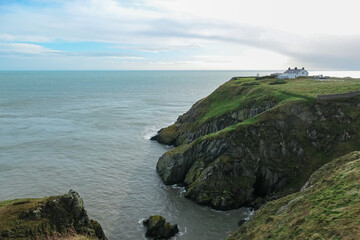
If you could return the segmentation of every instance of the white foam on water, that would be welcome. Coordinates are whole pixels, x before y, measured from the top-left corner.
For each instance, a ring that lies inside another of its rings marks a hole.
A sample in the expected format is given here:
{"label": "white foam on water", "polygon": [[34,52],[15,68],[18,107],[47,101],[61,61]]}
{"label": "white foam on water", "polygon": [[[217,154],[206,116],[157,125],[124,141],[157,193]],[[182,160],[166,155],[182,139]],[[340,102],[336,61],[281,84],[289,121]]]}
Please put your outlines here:
{"label": "white foam on water", "polygon": [[143,224],[143,223],[146,218],[142,218],[139,220],[138,221],[139,224]]}
{"label": "white foam on water", "polygon": [[148,140],[149,140],[154,136],[156,135],[158,130],[160,130],[160,128],[155,127],[157,126],[152,125],[150,126],[146,126],[143,132],[143,139]]}
{"label": "white foam on water", "polygon": [[244,218],[245,221],[249,221],[252,216],[254,215],[255,211],[253,208],[249,208],[247,209],[248,211],[248,216]]}
{"label": "white foam on water", "polygon": [[180,197],[184,197],[186,192],[186,191],[185,187],[181,186],[177,185],[179,184],[175,184],[171,186],[172,188],[179,192]]}
{"label": "white foam on water", "polygon": [[185,225],[184,230],[185,231],[179,231],[179,236],[182,236],[186,234],[187,233],[187,229]]}

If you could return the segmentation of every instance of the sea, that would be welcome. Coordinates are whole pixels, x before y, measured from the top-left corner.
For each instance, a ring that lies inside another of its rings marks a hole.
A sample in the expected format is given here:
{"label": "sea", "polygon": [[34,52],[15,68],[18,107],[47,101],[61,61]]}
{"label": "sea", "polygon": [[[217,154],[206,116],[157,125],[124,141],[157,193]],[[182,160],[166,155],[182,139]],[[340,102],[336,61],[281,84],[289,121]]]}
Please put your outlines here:
{"label": "sea", "polygon": [[[187,111],[198,100],[208,95],[219,86],[235,76],[248,76],[265,75],[276,71],[0,71],[0,200],[32,197],[36,198],[65,194],[71,189],[77,191],[83,199],[90,218],[99,220],[109,240],[125,239],[145,239],[145,230],[142,221],[151,215],[159,214],[165,217],[169,222],[178,224],[181,233],[172,239],[215,240],[227,238],[227,233],[237,229],[239,221],[248,217],[253,213],[252,209],[245,208],[229,211],[217,211],[197,204],[184,197],[185,189],[178,185],[166,186],[158,176],[155,169],[158,158],[173,147],[160,144],[150,139],[158,130],[175,122],[178,116]],[[314,71],[309,74],[318,74],[347,77],[360,77],[360,72],[334,72]]]}

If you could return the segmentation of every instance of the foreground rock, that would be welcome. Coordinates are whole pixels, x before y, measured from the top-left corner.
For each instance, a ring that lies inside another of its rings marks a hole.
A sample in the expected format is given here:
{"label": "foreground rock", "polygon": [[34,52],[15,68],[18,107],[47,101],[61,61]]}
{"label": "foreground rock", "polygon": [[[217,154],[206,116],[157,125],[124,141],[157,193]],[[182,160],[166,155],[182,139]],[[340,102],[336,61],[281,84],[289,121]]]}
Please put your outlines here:
{"label": "foreground rock", "polygon": [[155,216],[151,216],[146,220],[142,223],[147,227],[146,237],[151,237],[155,239],[168,239],[174,236],[179,232],[178,227],[175,223],[175,225],[171,225],[170,223],[167,223],[164,217],[157,215],[153,215]]}
{"label": "foreground rock", "polygon": [[0,202],[0,239],[42,239],[67,237],[65,239],[96,239],[105,240],[107,239],[99,223],[94,220],[90,220],[84,207],[83,201],[77,192],[70,190],[69,193],[61,196],[49,197],[41,199],[20,199]]}
{"label": "foreground rock", "polygon": [[[200,204],[207,205],[217,209],[225,210],[248,206],[258,207],[265,202],[299,190],[313,172],[324,164],[335,158],[357,149],[360,144],[360,97],[327,101],[316,101],[316,94],[309,96],[303,92],[304,82],[308,85],[315,84],[319,91],[334,91],[342,86],[330,83],[323,83],[300,79],[281,85],[269,85],[267,81],[257,84],[247,83],[248,80],[230,81],[222,86],[208,97],[197,103],[173,125],[160,131],[156,139],[161,142],[168,142],[179,146],[164,154],[157,163],[157,170],[165,184],[182,184],[186,186],[186,196]],[[219,131],[219,127],[225,128]],[[342,84],[346,85],[345,79]]]}
{"label": "foreground rock", "polygon": [[353,152],[332,161],[313,173],[302,189],[298,192],[268,203],[258,210],[252,218],[241,226],[237,232],[232,234],[227,240],[243,240],[252,239],[256,240],[271,239],[360,239],[360,217],[359,213],[360,205],[360,195],[359,191],[360,181],[360,152]]}

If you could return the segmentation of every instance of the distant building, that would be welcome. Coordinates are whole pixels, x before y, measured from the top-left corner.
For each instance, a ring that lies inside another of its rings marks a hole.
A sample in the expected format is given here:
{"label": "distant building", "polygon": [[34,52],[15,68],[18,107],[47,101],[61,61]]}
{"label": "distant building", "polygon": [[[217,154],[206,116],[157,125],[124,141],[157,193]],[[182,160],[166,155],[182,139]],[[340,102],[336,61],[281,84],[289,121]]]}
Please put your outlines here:
{"label": "distant building", "polygon": [[316,79],[326,79],[329,77],[325,76],[324,77],[321,73],[321,75],[314,75],[313,78]]}
{"label": "distant building", "polygon": [[296,66],[294,69],[289,68],[283,73],[279,75],[278,74],[278,79],[294,79],[298,77],[304,76],[304,77],[308,76],[308,71],[305,70],[304,67],[302,69],[298,69]]}

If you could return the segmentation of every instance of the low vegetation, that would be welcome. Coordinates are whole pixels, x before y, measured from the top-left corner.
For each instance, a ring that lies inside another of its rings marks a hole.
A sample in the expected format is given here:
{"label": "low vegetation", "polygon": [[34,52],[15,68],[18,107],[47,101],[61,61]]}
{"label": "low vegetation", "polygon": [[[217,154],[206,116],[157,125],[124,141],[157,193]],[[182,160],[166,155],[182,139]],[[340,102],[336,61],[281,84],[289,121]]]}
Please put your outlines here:
{"label": "low vegetation", "polygon": [[355,239],[359,239],[360,233],[360,152],[353,152],[328,163],[312,174],[309,180],[301,191],[268,203],[258,210],[249,222],[242,225],[238,231],[230,235],[228,240],[259,239],[263,240],[268,239]]}
{"label": "low vegetation", "polygon": [[69,193],[61,196],[57,196],[35,199],[29,198],[4,201],[0,201],[0,239],[25,240],[31,239],[78,240],[93,240],[98,239],[107,240],[99,223],[94,220],[89,219],[83,205],[83,201],[76,192],[70,191]]}
{"label": "low vegetation", "polygon": [[[235,77],[228,81],[207,97],[197,102],[190,110],[190,111],[179,117],[179,120],[175,124],[163,129],[154,139],[166,144],[178,146],[184,143],[188,143],[201,136],[217,131],[253,117],[252,111],[260,112],[268,109],[274,106],[293,101],[302,101],[311,104],[316,101],[317,95],[336,94],[360,90],[360,80],[348,78],[329,78],[325,80],[321,80],[305,77],[294,79],[282,80],[278,80],[262,76],[260,81],[253,77]],[[210,125],[215,123],[218,128],[207,131],[203,129],[205,125]],[[237,119],[232,119],[234,113],[241,113],[234,117]],[[287,84],[280,84],[285,82]]]}
{"label": "low vegetation", "polygon": [[360,96],[322,101],[317,101],[317,95],[343,93],[360,89],[360,81],[352,79],[328,79],[324,81],[315,80],[310,78],[288,79],[286,84],[269,85],[276,80],[271,79],[255,80],[255,78],[233,78],[207,97],[198,102],[173,125],[159,132],[159,136],[171,131],[175,139],[168,136],[177,147],[163,155],[158,161],[157,171],[166,184],[183,184],[187,187],[185,196],[201,204],[210,206],[217,209],[230,209],[246,206],[257,207],[266,202],[298,191],[314,171],[331,160],[350,152],[360,150],[360,110]]}
{"label": "low vegetation", "polygon": [[269,85],[273,85],[286,84],[287,82],[286,81],[282,79],[278,79],[278,80],[273,81],[269,83]]}
{"label": "low vegetation", "polygon": [[236,78],[224,84],[206,98],[202,100],[203,104],[201,109],[199,109],[199,122],[203,123],[209,120],[220,116],[228,112],[234,111],[250,104],[255,105],[264,101],[265,100],[271,100],[277,103],[284,101],[300,100],[307,101],[314,101],[318,95],[332,94],[341,93],[358,90],[360,89],[360,79],[352,79],[330,78],[325,81],[316,80],[311,78],[303,78],[284,80],[276,80],[267,78],[254,82],[255,78]]}

